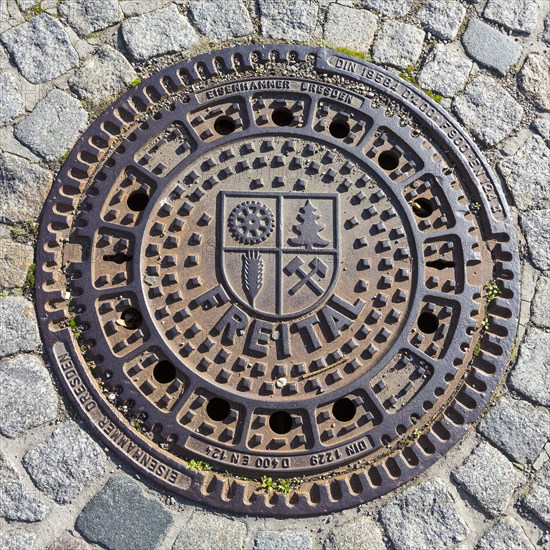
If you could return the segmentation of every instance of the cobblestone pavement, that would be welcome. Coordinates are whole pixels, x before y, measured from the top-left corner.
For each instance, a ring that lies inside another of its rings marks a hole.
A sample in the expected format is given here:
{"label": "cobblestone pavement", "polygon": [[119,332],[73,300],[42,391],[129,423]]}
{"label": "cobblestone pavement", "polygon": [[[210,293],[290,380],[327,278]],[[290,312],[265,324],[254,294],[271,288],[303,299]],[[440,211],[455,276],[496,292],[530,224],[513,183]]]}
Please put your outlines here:
{"label": "cobblestone pavement", "polygon": [[[42,0],[0,0],[0,347],[0,546],[4,549],[251,549],[476,549],[529,549],[550,547],[549,391],[550,387],[550,112],[550,4],[548,0],[294,0]],[[431,469],[401,489],[361,507],[317,518],[280,520],[228,516],[175,497],[146,482],[91,439],[65,399],[43,355],[32,303],[33,244],[37,220],[54,173],[90,120],[133,83],[177,59],[230,44],[281,40],[351,49],[401,74],[428,91],[470,131],[503,181],[516,223],[523,265],[520,326],[510,371],[480,424]]]}

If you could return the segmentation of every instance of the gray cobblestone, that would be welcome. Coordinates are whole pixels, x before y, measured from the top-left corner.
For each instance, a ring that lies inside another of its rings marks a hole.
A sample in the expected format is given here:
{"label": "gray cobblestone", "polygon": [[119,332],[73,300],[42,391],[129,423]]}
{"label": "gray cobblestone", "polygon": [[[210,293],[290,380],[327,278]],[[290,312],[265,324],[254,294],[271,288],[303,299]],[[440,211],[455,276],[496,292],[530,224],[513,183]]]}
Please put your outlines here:
{"label": "gray cobblestone", "polygon": [[144,14],[145,13],[153,11],[166,6],[172,3],[171,0],[120,0],[120,5],[123,12],[126,17],[131,17]]}
{"label": "gray cobblestone", "polygon": [[289,530],[283,531],[269,531],[260,531],[256,536],[254,542],[254,550],[311,550],[313,547],[312,539],[309,533]]}
{"label": "gray cobblestone", "polygon": [[537,283],[531,309],[531,321],[539,327],[550,328],[550,278],[545,276],[541,276]]}
{"label": "gray cobblestone", "polygon": [[184,527],[178,536],[171,550],[195,550],[200,547],[203,550],[242,550],[244,539],[246,532],[246,526],[243,522],[212,514],[195,512],[190,519],[186,521]]}
{"label": "gray cobblestone", "polygon": [[122,11],[117,0],[61,0],[58,7],[59,13],[76,32],[79,36],[83,37],[121,22],[123,16]]}
{"label": "gray cobblestone", "polygon": [[535,550],[534,546],[527,537],[525,533],[517,521],[508,517],[500,520],[479,540],[475,547],[475,550]]}
{"label": "gray cobblestone", "polygon": [[473,18],[469,23],[467,28],[462,38],[463,45],[469,56],[479,63],[487,67],[494,69],[502,75],[506,74],[511,67],[517,62],[521,54],[521,46],[496,29],[487,24]]}
{"label": "gray cobblestone", "polygon": [[17,0],[17,3],[20,9],[23,11],[27,10],[33,7],[38,3],[37,0]]}
{"label": "gray cobblestone", "polygon": [[529,138],[518,150],[514,155],[505,159],[498,164],[498,169],[505,179],[507,185],[510,189],[517,207],[522,211],[527,210],[550,207],[550,197],[548,193],[548,183],[550,179],[550,151],[542,137],[536,135]]}
{"label": "gray cobblestone", "polygon": [[547,436],[550,431],[550,422],[548,412],[536,407],[525,401],[513,399],[509,397],[502,397],[483,419],[479,426],[479,431],[500,449],[515,461],[524,464],[534,462],[544,446]]}
{"label": "gray cobblestone", "polygon": [[50,173],[38,166],[33,165],[20,157],[6,153],[0,153],[0,222],[11,224],[35,219],[39,214],[50,187],[52,178]]}
{"label": "gray cobblestone", "polygon": [[221,41],[246,35],[254,31],[250,15],[241,0],[199,0],[193,1],[190,5],[190,11],[197,27],[201,33],[215,40]]}
{"label": "gray cobblestone", "polygon": [[[488,512],[492,515],[497,515],[503,513],[508,505],[515,490],[528,480],[509,462],[507,458],[489,444],[483,441],[459,468],[453,471],[452,476],[456,482],[460,485]],[[487,468],[489,463],[491,467]]]}
{"label": "gray cobblestone", "polygon": [[377,27],[378,18],[373,14],[366,10],[360,10],[337,4],[331,4],[328,11],[326,21],[324,27],[324,37],[330,45],[338,46],[364,52],[368,51],[373,41]]}
{"label": "gray cobblestone", "polygon": [[533,122],[532,127],[533,131],[540,135],[547,143],[548,147],[550,147],[550,119],[538,118]]}
{"label": "gray cobblestone", "polygon": [[417,82],[422,88],[434,91],[448,97],[452,97],[458,93],[464,86],[473,67],[473,63],[469,60],[459,55],[453,54],[445,45],[438,44],[433,47],[417,77]]}
{"label": "gray cobblestone", "polygon": [[37,323],[33,304],[24,298],[20,297],[5,297],[0,299],[0,357],[11,355],[21,352],[30,352],[35,350],[39,347],[40,341]]}
{"label": "gray cobblestone", "polygon": [[69,82],[71,89],[79,98],[95,103],[99,103],[115,97],[124,92],[138,76],[131,65],[121,53],[106,44],[96,49],[91,56],[86,59]]}
{"label": "gray cobblestone", "polygon": [[544,270],[550,270],[550,250],[548,246],[548,236],[550,233],[550,210],[535,210],[524,213],[520,221],[522,227],[527,241],[533,265],[539,269]]}
{"label": "gray cobblestone", "polygon": [[9,238],[0,238],[0,288],[17,288],[21,287],[25,284],[28,270],[33,262],[34,250],[32,246],[16,242]]}
{"label": "gray cobblestone", "polygon": [[380,550],[385,548],[382,532],[374,520],[368,517],[361,517],[347,522],[342,525],[332,528],[323,544],[323,550]]}
{"label": "gray cobblestone", "polygon": [[537,25],[542,0],[488,0],[485,8],[483,12],[483,17],[500,24],[511,30],[527,33],[531,33]]}
{"label": "gray cobblestone", "polygon": [[463,94],[457,97],[452,104],[455,112],[472,134],[487,146],[495,145],[512,133],[519,124],[523,115],[523,109],[520,104],[516,102],[506,90],[496,83],[494,79],[484,76],[480,76],[468,84]]}
{"label": "gray cobblestone", "polygon": [[49,510],[49,505],[31,494],[25,487],[19,473],[15,468],[0,451],[0,515],[10,521],[17,521],[34,522],[43,520]]}
{"label": "gray cobblestone", "polygon": [[443,481],[435,478],[413,487],[394,497],[382,509],[380,518],[396,550],[417,550],[421,548],[430,548],[436,550],[451,548],[466,538],[469,530],[457,511],[454,502]]}
{"label": "gray cobblestone", "polygon": [[[57,398],[55,390],[41,359],[35,356],[19,355],[11,359],[0,361],[0,433],[11,438],[18,436],[27,430],[54,420],[57,415]],[[30,387],[34,391],[29,391]]]}
{"label": "gray cobblestone", "polygon": [[550,12],[549,12],[544,21],[544,27],[540,37],[543,42],[547,44],[550,44]]}
{"label": "gray cobblestone", "polygon": [[75,537],[68,533],[64,533],[56,539],[53,544],[48,547],[48,550],[87,550],[91,547],[82,540]]}
{"label": "gray cobblestone", "polygon": [[66,504],[70,502],[92,481],[101,475],[105,466],[106,460],[103,450],[83,431],[75,424],[70,422],[62,425],[55,430],[50,439],[27,452],[23,459],[23,464],[39,489],[60,504]]}
{"label": "gray cobblestone", "polygon": [[79,59],[77,53],[71,44],[68,36],[61,23],[49,15],[44,13],[23,24],[13,28],[1,34],[0,38],[12,56],[17,67],[23,76],[32,83],[46,82],[55,78],[75,67]]}
{"label": "gray cobblestone", "polygon": [[[517,363],[510,375],[509,380],[511,387],[529,399],[546,406],[550,406],[550,392],[548,391],[550,387],[550,334],[544,331],[534,327],[530,327],[524,342],[521,346],[519,358]],[[547,283],[546,293],[548,294],[549,288]]]}
{"label": "gray cobblestone", "polygon": [[536,107],[546,111],[550,111],[550,60],[548,55],[535,53],[528,55],[520,71],[518,80],[523,93],[533,102]]}
{"label": "gray cobblestone", "polygon": [[22,114],[24,111],[23,101],[16,82],[13,76],[8,73],[0,74],[0,127],[4,126]]}
{"label": "gray cobblestone", "polygon": [[375,41],[373,49],[373,59],[379,63],[391,65],[403,69],[409,66],[414,65],[420,56],[425,33],[421,30],[413,25],[391,21],[387,21],[383,25]]}
{"label": "gray cobblestone", "polygon": [[382,14],[392,17],[401,17],[409,13],[412,6],[413,0],[360,0],[360,5],[363,7],[378,11]]}
{"label": "gray cobblestone", "polygon": [[0,547],[3,550],[29,550],[33,547],[36,535],[24,529],[14,528],[1,532],[0,530]]}
{"label": "gray cobblestone", "polygon": [[78,517],[76,523],[77,530],[89,541],[103,545],[112,550],[123,550],[143,548],[148,549],[156,548],[165,535],[172,522],[172,514],[155,498],[146,496],[140,486],[134,481],[124,476],[115,476],[109,480],[105,486],[84,508]]}
{"label": "gray cobblestone", "polygon": [[429,0],[427,4],[418,11],[417,16],[424,29],[436,37],[445,40],[454,40],[457,35],[467,10],[458,1],[436,0]]}
{"label": "gray cobblestone", "polygon": [[143,61],[158,55],[184,50],[194,45],[197,40],[196,34],[188,21],[177,9],[175,5],[171,5],[127,20],[121,26],[123,40],[131,56],[138,61]]}
{"label": "gray cobblestone", "polygon": [[542,521],[550,528],[550,463],[547,463],[536,476],[533,484],[529,493],[524,500],[524,504]]}
{"label": "gray cobblestone", "polygon": [[261,18],[262,35],[277,39],[307,40],[315,29],[318,10],[318,3],[307,0],[297,0],[291,3],[284,0],[259,0],[259,6]]}
{"label": "gray cobblestone", "polygon": [[15,127],[14,134],[17,139],[36,154],[49,161],[57,160],[70,150],[88,123],[88,116],[78,100],[62,91],[54,89],[41,101],[37,105],[30,115]]}

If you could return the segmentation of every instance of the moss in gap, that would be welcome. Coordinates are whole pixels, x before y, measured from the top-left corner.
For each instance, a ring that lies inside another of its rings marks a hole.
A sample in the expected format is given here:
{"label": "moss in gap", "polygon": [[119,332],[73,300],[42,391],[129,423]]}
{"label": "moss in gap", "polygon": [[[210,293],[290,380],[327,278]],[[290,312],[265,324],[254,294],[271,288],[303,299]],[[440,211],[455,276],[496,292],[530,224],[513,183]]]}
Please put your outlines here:
{"label": "moss in gap", "polygon": [[39,227],[37,223],[32,221],[25,221],[27,222],[22,222],[11,228],[10,233],[12,239],[16,242],[23,244],[35,244],[37,240]]}
{"label": "moss in gap", "polygon": [[280,478],[276,480],[269,476],[262,476],[260,480],[261,488],[266,490],[269,492],[276,492],[286,494],[290,493],[292,489],[299,485],[301,480],[298,478],[284,479]]}
{"label": "moss in gap", "polygon": [[200,471],[208,471],[212,470],[212,465],[205,461],[192,459],[188,462],[188,466],[192,469],[194,469]]}
{"label": "moss in gap", "polygon": [[129,88],[133,88],[137,86],[141,83],[141,78],[138,77],[132,81],[129,85]]}
{"label": "moss in gap", "polygon": [[342,47],[335,47],[334,50],[344,54],[359,58],[363,60],[369,61],[373,60],[369,54]]}
{"label": "moss in gap", "polygon": [[81,337],[81,333],[75,318],[71,317],[69,321],[69,326],[74,335],[77,340]]}
{"label": "moss in gap", "polygon": [[26,277],[23,289],[23,293],[28,296],[32,296],[34,292],[35,282],[35,274],[36,264],[32,263],[29,267],[27,271]]}
{"label": "moss in gap", "polygon": [[419,86],[416,79],[413,75],[413,67],[408,66],[405,70],[405,72],[400,72],[399,75],[402,79],[412,84],[439,104],[442,100],[443,96],[435,93],[430,90],[424,89]]}

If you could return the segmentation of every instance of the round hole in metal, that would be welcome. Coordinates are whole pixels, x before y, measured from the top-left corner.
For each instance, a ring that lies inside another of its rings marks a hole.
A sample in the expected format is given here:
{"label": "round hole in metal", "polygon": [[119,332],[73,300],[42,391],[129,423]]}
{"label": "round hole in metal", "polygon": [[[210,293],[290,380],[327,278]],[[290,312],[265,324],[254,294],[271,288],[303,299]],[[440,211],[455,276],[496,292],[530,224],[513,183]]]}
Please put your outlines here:
{"label": "round hole in metal", "polygon": [[417,320],[417,324],[419,328],[423,333],[428,334],[432,334],[436,332],[439,326],[439,321],[436,315],[430,312],[422,312]]}
{"label": "round hole in metal", "polygon": [[156,364],[153,370],[153,376],[156,381],[161,384],[167,384],[173,381],[176,377],[176,369],[174,365],[169,361],[163,360]]}
{"label": "round hole in metal", "polygon": [[141,212],[146,208],[149,201],[149,198],[146,192],[139,191],[134,192],[128,197],[127,204],[130,210],[137,212]]}
{"label": "round hole in metal", "polygon": [[357,411],[356,406],[349,398],[341,398],[334,402],[332,409],[332,413],[336,420],[343,422],[348,422],[352,420],[355,416]]}
{"label": "round hole in metal", "polygon": [[350,131],[350,127],[348,122],[341,120],[336,119],[331,122],[329,126],[329,131],[332,136],[339,139],[344,139],[349,135]]}
{"label": "round hole in metal", "polygon": [[433,212],[434,208],[431,201],[427,199],[423,198],[418,198],[412,202],[412,207],[415,214],[420,218],[426,218],[430,216]]}
{"label": "round hole in metal", "polygon": [[214,123],[214,130],[219,134],[223,136],[228,135],[235,131],[236,127],[235,121],[231,118],[226,116],[220,116]]}
{"label": "round hole in metal", "polygon": [[285,108],[278,108],[273,111],[272,115],[272,119],[273,123],[280,127],[289,126],[291,125],[294,119],[294,115],[289,109]]}
{"label": "round hole in metal", "polygon": [[219,398],[215,397],[210,400],[206,408],[206,412],[211,419],[217,421],[223,421],[228,417],[231,410],[230,404],[226,400]]}
{"label": "round hole in metal", "polygon": [[394,170],[399,166],[400,158],[400,154],[393,150],[387,150],[381,152],[378,156],[377,160],[379,165],[382,169],[386,171],[390,171]]}
{"label": "round hole in metal", "polygon": [[269,425],[272,431],[278,434],[286,434],[291,431],[293,422],[291,414],[286,411],[276,411],[270,415],[269,420]]}
{"label": "round hole in metal", "polygon": [[131,307],[124,310],[121,316],[121,319],[119,324],[125,328],[132,330],[135,330],[140,327],[143,319],[141,313],[135,308]]}

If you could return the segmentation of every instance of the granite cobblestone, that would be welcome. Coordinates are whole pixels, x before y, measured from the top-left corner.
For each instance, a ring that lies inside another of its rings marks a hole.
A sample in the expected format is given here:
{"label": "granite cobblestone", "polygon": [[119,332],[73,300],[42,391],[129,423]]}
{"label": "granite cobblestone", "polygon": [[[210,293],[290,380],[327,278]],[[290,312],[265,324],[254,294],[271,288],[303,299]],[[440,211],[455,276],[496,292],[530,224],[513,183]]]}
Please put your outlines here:
{"label": "granite cobblestone", "polygon": [[[21,73],[30,83],[43,83],[54,79],[71,69],[77,66],[79,59],[77,52],[72,45],[65,29],[59,21],[48,14],[43,13],[20,25],[12,28],[0,34],[0,40],[8,50]],[[54,56],[50,55],[51,51],[55,52]]]}
{"label": "granite cobblestone", "polygon": [[[10,438],[16,437],[33,428],[55,420],[57,416],[57,395],[44,364],[39,357],[31,355],[17,355],[12,358],[0,361],[0,434]],[[33,387],[33,391],[28,390]]]}
{"label": "granite cobblestone", "polygon": [[495,28],[479,20],[473,19],[469,21],[465,32],[462,38],[462,42],[466,51],[470,57],[482,65],[494,70],[504,76],[519,59],[521,52],[521,46]]}
{"label": "granite cobblestone", "polygon": [[409,24],[390,20],[383,23],[374,43],[372,56],[375,61],[382,64],[387,64],[399,68],[404,69],[415,64],[418,60],[421,54],[425,33],[419,28]]}

